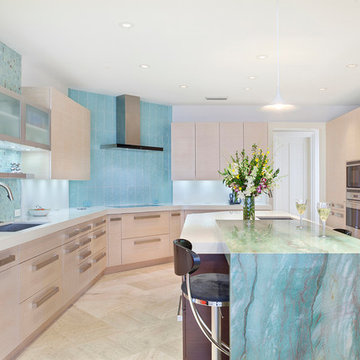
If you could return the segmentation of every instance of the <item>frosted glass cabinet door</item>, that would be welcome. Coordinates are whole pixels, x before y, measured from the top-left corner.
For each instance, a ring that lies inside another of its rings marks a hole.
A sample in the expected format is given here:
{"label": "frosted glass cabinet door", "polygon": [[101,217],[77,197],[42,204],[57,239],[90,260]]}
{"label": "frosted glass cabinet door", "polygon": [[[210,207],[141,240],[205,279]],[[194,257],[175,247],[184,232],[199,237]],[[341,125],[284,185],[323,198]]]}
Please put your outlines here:
{"label": "frosted glass cabinet door", "polygon": [[25,127],[26,133],[25,137],[26,141],[28,141],[46,145],[50,145],[50,118],[48,112],[39,109],[27,104],[26,107],[26,123]]}
{"label": "frosted glass cabinet door", "polygon": [[21,109],[20,100],[17,99],[4,94],[0,93],[0,136],[3,135],[12,137],[16,138],[20,138],[21,118]]}

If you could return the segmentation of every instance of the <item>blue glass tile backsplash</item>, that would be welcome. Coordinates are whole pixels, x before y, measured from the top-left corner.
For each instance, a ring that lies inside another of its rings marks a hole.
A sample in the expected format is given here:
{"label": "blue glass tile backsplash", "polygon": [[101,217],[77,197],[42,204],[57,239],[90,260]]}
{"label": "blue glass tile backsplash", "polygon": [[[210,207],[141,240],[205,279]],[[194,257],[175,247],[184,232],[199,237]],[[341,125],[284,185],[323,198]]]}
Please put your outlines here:
{"label": "blue glass tile backsplash", "polygon": [[16,52],[1,42],[0,43],[0,86],[7,88],[9,90],[19,93],[21,92],[21,55]]}
{"label": "blue glass tile backsplash", "polygon": [[85,206],[112,205],[172,203],[171,158],[171,130],[172,106],[167,106],[140,101],[141,118],[141,143],[145,145],[160,146],[164,148],[163,152],[122,149],[100,149],[100,145],[107,144],[114,144],[116,140],[116,97],[91,93],[77,90],[69,89],[69,97],[91,110],[91,181],[70,181],[69,188],[69,199],[71,207]]}

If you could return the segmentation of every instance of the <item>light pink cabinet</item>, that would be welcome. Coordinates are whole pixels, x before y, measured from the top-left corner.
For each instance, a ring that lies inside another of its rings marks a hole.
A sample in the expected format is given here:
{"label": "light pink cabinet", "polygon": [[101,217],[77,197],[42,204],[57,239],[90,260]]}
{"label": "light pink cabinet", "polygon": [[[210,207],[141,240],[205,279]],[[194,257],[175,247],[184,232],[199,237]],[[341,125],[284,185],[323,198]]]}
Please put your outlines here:
{"label": "light pink cabinet", "polygon": [[220,169],[221,171],[226,167],[231,160],[231,156],[235,155],[236,151],[241,152],[243,148],[244,142],[243,136],[244,134],[244,124],[241,122],[221,122],[220,125]]}
{"label": "light pink cabinet", "polygon": [[253,144],[255,144],[264,151],[266,151],[268,147],[268,124],[264,122],[244,122],[244,147],[246,152],[249,153],[251,150]]}
{"label": "light pink cabinet", "polygon": [[195,123],[171,123],[171,168],[172,180],[195,180]]}
{"label": "light pink cabinet", "polygon": [[220,178],[218,171],[219,171],[219,123],[196,123],[196,180],[219,180]]}

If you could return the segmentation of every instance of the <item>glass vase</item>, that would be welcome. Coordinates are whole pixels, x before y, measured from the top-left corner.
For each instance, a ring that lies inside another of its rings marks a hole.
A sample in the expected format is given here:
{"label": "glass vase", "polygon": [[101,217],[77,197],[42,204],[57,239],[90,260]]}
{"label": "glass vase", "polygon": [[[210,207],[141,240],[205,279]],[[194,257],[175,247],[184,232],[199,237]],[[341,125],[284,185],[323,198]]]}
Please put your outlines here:
{"label": "glass vase", "polygon": [[245,196],[244,202],[243,205],[243,220],[254,221],[255,219],[255,197],[253,196]]}

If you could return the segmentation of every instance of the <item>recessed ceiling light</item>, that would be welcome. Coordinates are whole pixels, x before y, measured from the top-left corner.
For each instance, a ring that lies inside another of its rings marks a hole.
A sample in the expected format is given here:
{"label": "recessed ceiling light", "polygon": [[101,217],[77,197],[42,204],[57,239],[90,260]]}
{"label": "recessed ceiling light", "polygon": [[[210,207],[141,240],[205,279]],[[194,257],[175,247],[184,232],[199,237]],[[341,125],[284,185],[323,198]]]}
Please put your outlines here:
{"label": "recessed ceiling light", "polygon": [[268,56],[266,55],[258,55],[257,58],[258,59],[262,60],[267,59]]}
{"label": "recessed ceiling light", "polygon": [[254,80],[258,77],[254,76],[249,76],[248,78],[251,80]]}
{"label": "recessed ceiling light", "polygon": [[355,63],[351,64],[347,64],[346,67],[350,68],[354,68],[358,67],[358,64],[353,64]]}
{"label": "recessed ceiling light", "polygon": [[328,89],[324,87],[319,89],[321,91],[326,91]]}
{"label": "recessed ceiling light", "polygon": [[249,87],[245,87],[244,90],[246,91],[250,91],[252,89]]}
{"label": "recessed ceiling light", "polygon": [[205,97],[205,99],[211,101],[211,100],[218,101],[225,101],[229,98],[227,97]]}
{"label": "recessed ceiling light", "polygon": [[180,86],[178,87],[183,89],[188,88],[188,85],[182,84],[184,85],[178,85]]}
{"label": "recessed ceiling light", "polygon": [[132,23],[127,22],[123,22],[119,24],[121,27],[126,28],[130,28],[134,26]]}
{"label": "recessed ceiling light", "polygon": [[150,68],[150,65],[146,64],[140,64],[139,67],[143,69],[147,69]]}

